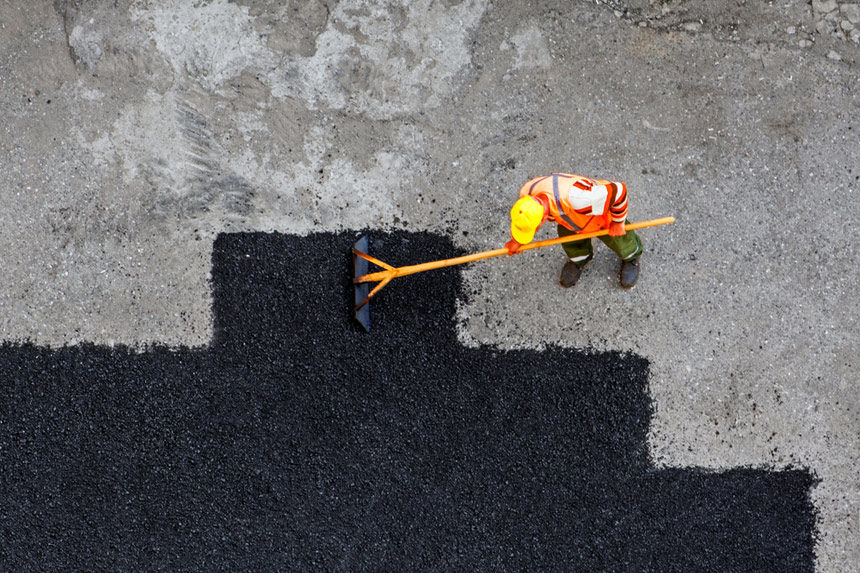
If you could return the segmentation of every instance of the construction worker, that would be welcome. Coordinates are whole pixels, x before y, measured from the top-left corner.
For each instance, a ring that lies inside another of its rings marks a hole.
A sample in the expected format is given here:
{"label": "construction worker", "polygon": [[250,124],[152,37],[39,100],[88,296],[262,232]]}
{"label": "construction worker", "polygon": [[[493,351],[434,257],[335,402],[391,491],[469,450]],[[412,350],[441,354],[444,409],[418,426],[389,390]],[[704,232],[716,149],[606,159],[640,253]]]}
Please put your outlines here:
{"label": "construction worker", "polygon": [[[620,283],[623,288],[630,288],[635,285],[639,275],[639,258],[643,252],[642,242],[634,231],[624,229],[628,210],[627,189],[624,183],[605,180],[599,180],[568,173],[554,173],[547,176],[531,179],[522,186],[519,197],[511,211],[511,240],[506,245],[509,255],[513,255],[525,244],[531,242],[538,228],[547,220],[557,223],[559,237],[608,229],[608,235],[599,236],[600,240],[621,257]],[[579,280],[583,267],[593,258],[593,247],[590,239],[561,243],[569,259],[561,270],[560,283],[563,287],[572,287]]]}

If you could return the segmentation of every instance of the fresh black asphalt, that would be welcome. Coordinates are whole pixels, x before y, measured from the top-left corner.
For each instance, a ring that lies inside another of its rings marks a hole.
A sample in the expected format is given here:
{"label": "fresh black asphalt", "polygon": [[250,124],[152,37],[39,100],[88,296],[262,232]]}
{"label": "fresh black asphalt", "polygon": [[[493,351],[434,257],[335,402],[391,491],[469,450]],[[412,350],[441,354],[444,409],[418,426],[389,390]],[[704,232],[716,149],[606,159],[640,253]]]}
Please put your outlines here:
{"label": "fresh black asphalt", "polygon": [[[305,237],[255,233],[220,235],[213,252],[214,339],[209,348],[172,350],[156,346],[144,352],[84,345],[55,350],[7,343],[0,348],[0,571],[35,571],[504,570],[610,571],[813,571],[815,514],[809,496],[815,478],[807,471],[655,469],[649,461],[645,439],[651,415],[647,360],[634,355],[561,349],[510,351],[466,348],[457,343],[453,317],[455,298],[463,295],[458,268],[449,268],[393,280],[372,303],[374,330],[368,335],[351,318],[351,247],[357,233],[319,234]],[[427,233],[370,234],[372,254],[394,265],[410,264],[459,254],[447,240]]]}

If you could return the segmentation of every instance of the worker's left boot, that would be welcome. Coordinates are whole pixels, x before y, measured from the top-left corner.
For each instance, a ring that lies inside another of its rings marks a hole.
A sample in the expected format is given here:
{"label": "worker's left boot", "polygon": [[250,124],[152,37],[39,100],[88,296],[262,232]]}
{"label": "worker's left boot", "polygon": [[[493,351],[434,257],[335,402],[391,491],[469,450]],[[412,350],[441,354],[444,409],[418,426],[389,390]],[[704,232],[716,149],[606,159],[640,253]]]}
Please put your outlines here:
{"label": "worker's left boot", "polygon": [[639,274],[639,257],[635,259],[627,261],[622,261],[622,264],[620,272],[620,283],[623,288],[632,288],[637,282]]}

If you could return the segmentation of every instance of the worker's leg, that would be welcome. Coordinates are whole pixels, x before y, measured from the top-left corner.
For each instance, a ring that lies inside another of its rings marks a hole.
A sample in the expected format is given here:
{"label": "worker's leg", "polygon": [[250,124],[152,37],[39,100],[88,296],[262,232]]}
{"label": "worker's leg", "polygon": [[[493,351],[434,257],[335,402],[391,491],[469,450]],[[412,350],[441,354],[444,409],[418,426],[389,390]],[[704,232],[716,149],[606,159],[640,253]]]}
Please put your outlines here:
{"label": "worker's leg", "polygon": [[[575,263],[582,265],[589,261],[593,254],[593,248],[591,239],[582,239],[584,240],[573,241],[562,243],[561,245],[569,259]],[[564,237],[569,236],[574,234],[574,232],[561,225],[558,225],[558,237]]]}
{"label": "worker's leg", "polygon": [[607,235],[601,236],[600,239],[622,259],[622,263],[619,276],[621,286],[625,288],[631,288],[636,284],[639,274],[639,258],[643,252],[643,248],[641,240],[635,232],[631,230],[621,237],[611,237]]}
{"label": "worker's leg", "polygon": [[643,246],[641,240],[635,232],[636,231],[628,230],[625,235],[618,237],[612,237],[608,235],[603,235],[598,238],[611,249],[624,261],[631,261],[642,255],[643,251]]}
{"label": "worker's leg", "polygon": [[[566,262],[562,269],[559,281],[562,286],[567,288],[576,284],[580,277],[582,272],[582,267],[593,257],[593,248],[591,239],[582,239],[584,240],[573,241],[562,243],[563,249],[570,260]],[[572,235],[574,233],[562,225],[558,225],[558,233],[559,237],[564,237]]]}

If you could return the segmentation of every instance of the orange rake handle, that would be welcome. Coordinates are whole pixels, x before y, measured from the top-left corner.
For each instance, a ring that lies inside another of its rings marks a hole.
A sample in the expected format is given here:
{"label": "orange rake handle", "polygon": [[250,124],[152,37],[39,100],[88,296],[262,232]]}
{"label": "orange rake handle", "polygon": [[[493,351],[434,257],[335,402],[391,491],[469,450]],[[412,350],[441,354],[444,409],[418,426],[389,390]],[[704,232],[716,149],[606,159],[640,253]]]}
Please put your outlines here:
{"label": "orange rake handle", "polygon": [[[367,274],[354,278],[353,283],[380,282],[370,292],[364,301],[357,306],[362,306],[389,282],[394,278],[440,268],[462,264],[479,260],[508,254],[507,248],[502,248],[453,258],[400,267],[393,267],[360,251],[354,250],[354,254],[387,270]],[[519,250],[523,251],[578,240],[588,239],[608,234],[608,229],[589,233],[579,234],[539,241],[523,245]],[[666,224],[674,222],[674,217],[670,216],[626,225],[625,230],[633,230]]]}

